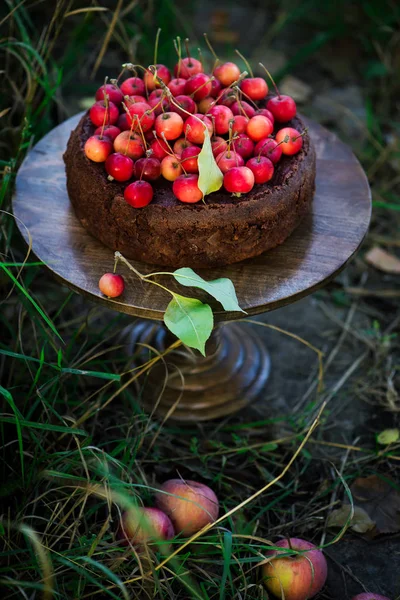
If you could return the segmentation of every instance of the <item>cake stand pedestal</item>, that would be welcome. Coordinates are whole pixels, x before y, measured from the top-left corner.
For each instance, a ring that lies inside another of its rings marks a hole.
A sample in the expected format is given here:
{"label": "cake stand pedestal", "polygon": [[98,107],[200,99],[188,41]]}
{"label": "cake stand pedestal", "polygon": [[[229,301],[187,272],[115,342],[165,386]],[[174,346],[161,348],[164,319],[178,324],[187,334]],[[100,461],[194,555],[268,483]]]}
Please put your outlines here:
{"label": "cake stand pedestal", "polygon": [[[368,182],[360,164],[350,149],[333,134],[312,121],[305,120],[316,149],[317,159],[316,191],[311,212],[284,244],[256,258],[225,267],[200,270],[205,280],[228,276],[234,283],[240,306],[250,315],[256,315],[292,303],[321,287],[341,271],[360,246],[368,229],[371,213],[371,198]],[[139,344],[147,344],[159,351],[165,350],[174,339],[162,324],[163,315],[170,298],[169,294],[155,286],[143,284],[126,266],[120,263],[117,270],[125,277],[126,287],[123,295],[116,299],[105,298],[98,289],[98,282],[102,274],[113,269],[114,253],[95,239],[81,226],[70,204],[66,189],[65,171],[62,156],[70,134],[82,115],[78,114],[52,130],[28,153],[17,175],[13,207],[21,233],[28,243],[29,238],[26,227],[31,235],[33,252],[52,272],[57,279],[79,293],[112,309],[145,319],[134,324],[127,337],[128,352]],[[206,346],[206,358],[182,345],[155,365],[147,376],[142,397],[145,406],[151,410],[158,399],[157,413],[184,421],[201,421],[227,415],[242,408],[257,397],[268,379],[270,368],[268,353],[255,333],[250,329],[232,321],[243,318],[243,313],[227,312],[200,290],[183,292],[210,304],[214,313],[216,328]],[[182,295],[182,287],[170,277],[160,276],[159,281]],[[148,273],[158,269],[152,265],[131,261],[139,272]],[[146,360],[150,351],[143,346],[141,360]]]}

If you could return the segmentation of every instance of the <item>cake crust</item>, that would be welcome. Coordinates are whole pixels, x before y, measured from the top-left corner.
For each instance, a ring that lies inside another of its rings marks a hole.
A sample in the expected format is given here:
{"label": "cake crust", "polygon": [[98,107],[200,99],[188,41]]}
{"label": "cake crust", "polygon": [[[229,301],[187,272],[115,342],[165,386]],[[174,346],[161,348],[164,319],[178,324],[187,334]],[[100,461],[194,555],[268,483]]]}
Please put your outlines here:
{"label": "cake crust", "polygon": [[[126,184],[108,181],[104,165],[90,161],[85,155],[83,148],[86,140],[93,134],[94,128],[86,113],[70,137],[64,157],[69,198],[82,225],[95,237],[114,251],[118,250],[127,258],[176,268],[184,266],[198,268],[214,267],[238,262],[258,255],[284,242],[310,210],[315,186],[315,152],[308,134],[304,135],[303,146],[299,153],[291,157],[283,156],[277,165],[272,179],[268,184],[256,185],[249,193],[237,198],[222,189],[206,197],[204,202],[185,204],[176,199],[172,192],[172,185],[162,178],[154,183],[154,199],[148,206],[138,209],[133,208],[124,200],[123,191]],[[301,131],[305,128],[299,118],[294,118],[289,125]]]}

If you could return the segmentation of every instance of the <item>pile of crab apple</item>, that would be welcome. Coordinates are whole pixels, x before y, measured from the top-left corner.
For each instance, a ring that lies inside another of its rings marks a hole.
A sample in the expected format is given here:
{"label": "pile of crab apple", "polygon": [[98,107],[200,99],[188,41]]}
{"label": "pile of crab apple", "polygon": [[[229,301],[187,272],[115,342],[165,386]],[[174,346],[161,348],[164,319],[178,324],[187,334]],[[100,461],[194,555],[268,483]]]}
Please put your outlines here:
{"label": "pile of crab apple", "polygon": [[198,159],[206,134],[211,137],[212,152],[223,177],[223,188],[236,196],[250,192],[254,185],[263,184],[271,180],[276,165],[283,155],[294,155],[302,148],[302,133],[287,125],[296,114],[296,104],[290,96],[280,95],[275,85],[276,95],[270,95],[265,79],[258,77],[247,77],[234,62],[226,62],[215,66],[212,75],[205,73],[202,62],[189,56],[179,59],[172,74],[166,66],[159,64],[143,69],[143,77],[139,77],[139,66],[127,65],[135,74],[123,81],[113,80],[104,83],[96,92],[96,100],[89,112],[90,119],[96,128],[93,135],[86,141],[84,149],[86,156],[94,162],[104,162],[109,181],[127,182],[123,196],[132,207],[141,208],[150,203],[153,197],[153,182],[162,177],[172,183],[172,191],[178,200],[185,203],[196,203],[204,197],[198,186],[199,172]]}

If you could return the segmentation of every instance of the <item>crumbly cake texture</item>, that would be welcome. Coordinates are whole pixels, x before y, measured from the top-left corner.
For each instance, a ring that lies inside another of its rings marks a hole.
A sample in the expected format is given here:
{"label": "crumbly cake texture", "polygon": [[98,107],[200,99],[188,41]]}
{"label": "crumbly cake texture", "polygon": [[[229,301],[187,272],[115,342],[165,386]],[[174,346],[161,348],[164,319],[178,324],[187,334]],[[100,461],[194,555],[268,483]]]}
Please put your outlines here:
{"label": "crumbly cake texture", "polygon": [[[86,113],[70,137],[64,157],[69,198],[82,225],[97,239],[114,251],[119,250],[125,257],[149,263],[177,268],[183,266],[197,268],[215,267],[238,262],[256,256],[284,242],[310,210],[315,187],[315,152],[308,133],[304,134],[302,150],[294,156],[283,156],[275,167],[273,178],[268,184],[257,185],[248,193],[238,198],[221,189],[195,204],[183,204],[172,194],[172,184],[161,178],[154,183],[154,199],[148,206],[139,209],[133,208],[124,200],[123,191],[127,183],[109,182],[103,164],[91,162],[84,154],[84,145],[95,129]],[[302,131],[305,125],[296,117],[287,125]]]}

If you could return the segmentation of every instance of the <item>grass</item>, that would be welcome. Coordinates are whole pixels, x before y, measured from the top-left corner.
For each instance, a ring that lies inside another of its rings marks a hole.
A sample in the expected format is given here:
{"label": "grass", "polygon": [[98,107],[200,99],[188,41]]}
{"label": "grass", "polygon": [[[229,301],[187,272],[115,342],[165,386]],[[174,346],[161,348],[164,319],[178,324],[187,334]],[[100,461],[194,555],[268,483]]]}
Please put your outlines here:
{"label": "grass", "polygon": [[[191,34],[191,7],[182,8],[169,2],[119,2],[104,4],[64,1],[31,3],[8,0],[0,17],[0,50],[5,69],[2,75],[0,150],[1,299],[0,326],[1,465],[0,578],[3,598],[145,598],[260,599],[266,597],[258,567],[277,538],[295,534],[327,547],[328,557],[343,532],[329,530],[325,519],[348,493],[346,486],[359,477],[374,473],[398,477],[400,445],[378,446],[374,436],[387,427],[398,425],[398,351],[396,297],[380,295],[381,288],[399,292],[395,277],[369,269],[360,256],[338,281],[313,296],[319,311],[324,314],[323,328],[310,337],[324,353],[325,389],[318,390],[318,365],[310,350],[291,339],[286,342],[296,378],[303,381],[300,395],[292,398],[289,410],[272,411],[270,419],[253,410],[222,421],[185,426],[148,416],[140,406],[140,387],[133,386],[132,357],[125,356],[120,335],[131,322],[127,316],[97,308],[55,282],[23,245],[10,214],[12,187],[18,167],[29,147],[77,106],[80,95],[91,95],[107,72],[98,57],[112,56],[114,61],[152,61],[154,32],[160,23],[164,30],[159,53],[169,65],[175,58],[170,40],[174,34]],[[363,92],[367,117],[364,138],[351,140],[372,184],[375,210],[368,244],[378,243],[395,254],[398,246],[400,164],[398,102],[399,7],[391,1],[325,4],[310,2],[270,3],[274,19],[265,37],[273,45],[293,34],[293,48],[278,78],[293,70],[304,77],[319,70],[318,55],[328,43],[340,44],[354,35],[357,46],[355,79]],[[200,480],[213,487],[221,501],[220,522],[188,545],[181,537],[169,544],[152,544],[143,553],[120,545],[118,538],[119,519],[124,506],[151,505],[156,484],[176,475]],[[379,415],[351,440],[337,432],[351,400]],[[309,322],[292,333],[309,338],[313,324]],[[309,430],[323,401],[326,405],[316,430]],[[293,385],[288,379],[276,393],[284,396]],[[332,585],[323,598],[337,598]],[[374,589],[376,582],[363,579],[362,585]],[[296,36],[307,34],[298,51]],[[376,591],[385,590],[383,579]]]}

